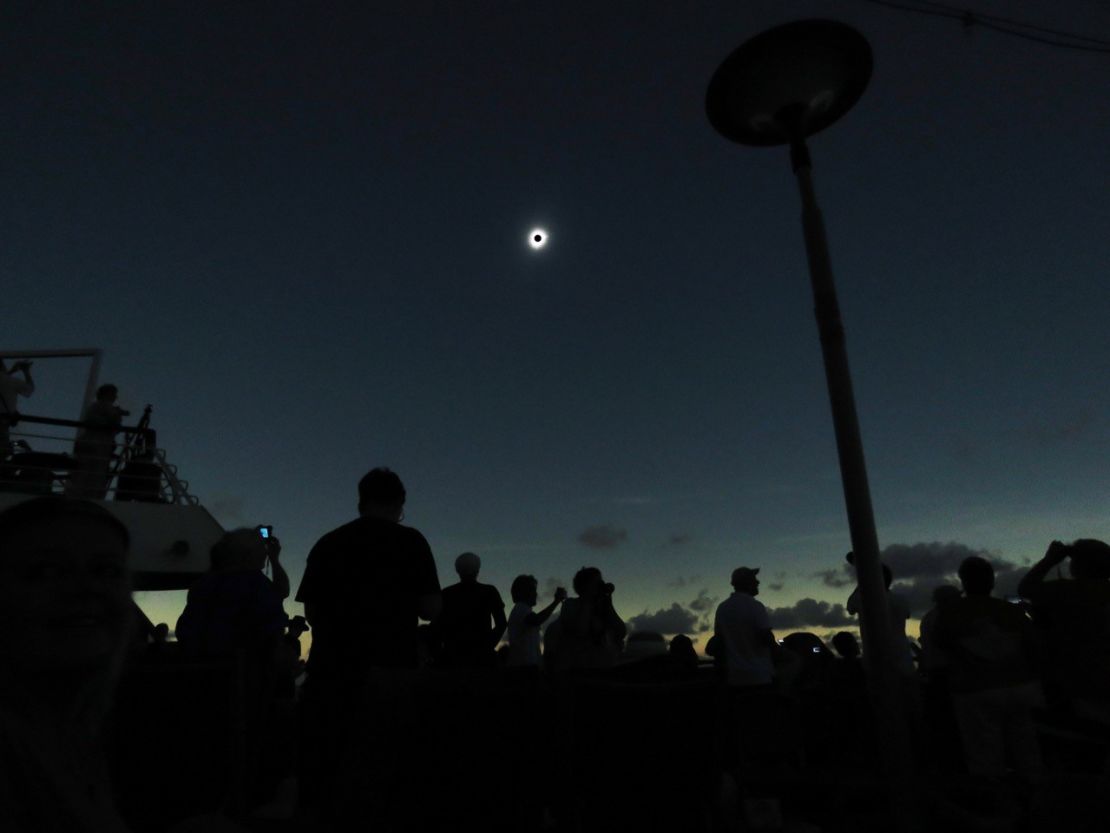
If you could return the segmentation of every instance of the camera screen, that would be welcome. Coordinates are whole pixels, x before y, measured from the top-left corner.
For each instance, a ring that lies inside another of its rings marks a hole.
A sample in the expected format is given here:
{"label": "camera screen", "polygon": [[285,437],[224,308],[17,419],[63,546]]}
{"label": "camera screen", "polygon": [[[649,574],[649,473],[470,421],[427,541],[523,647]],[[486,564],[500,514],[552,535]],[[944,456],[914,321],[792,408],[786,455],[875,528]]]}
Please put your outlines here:
{"label": "camera screen", "polygon": [[270,537],[270,527],[263,526],[258,529],[262,538],[266,539]]}

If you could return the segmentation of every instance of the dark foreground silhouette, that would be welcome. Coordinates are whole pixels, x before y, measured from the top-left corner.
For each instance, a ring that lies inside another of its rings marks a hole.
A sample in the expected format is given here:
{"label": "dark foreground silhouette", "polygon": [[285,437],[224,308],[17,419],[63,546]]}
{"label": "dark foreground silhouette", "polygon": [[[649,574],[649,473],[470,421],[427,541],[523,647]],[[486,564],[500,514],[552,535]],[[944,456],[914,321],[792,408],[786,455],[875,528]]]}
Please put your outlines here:
{"label": "dark foreground silhouette", "polygon": [[[755,567],[734,570],[731,602],[722,603],[711,647],[716,662],[699,662],[688,640],[634,634],[629,643],[600,570],[586,567],[575,577],[576,606],[557,598],[540,611],[532,576],[513,582],[521,651],[494,654],[489,646],[505,625],[492,602],[466,626],[481,659],[469,664],[431,649],[444,644],[438,574],[424,536],[402,524],[405,490],[394,473],[375,469],[359,485],[359,518],[320,538],[298,591],[316,639],[303,686],[295,687],[303,622],[284,619],[282,573],[266,580],[258,568],[278,556],[249,530],[232,531],[213,551],[213,571],[194,588],[175,643],[134,613],[127,576],[128,531],[96,503],[57,497],[33,499],[0,514],[0,612],[6,625],[0,693],[0,808],[4,831],[395,830],[590,831],[891,830],[894,814],[867,697],[867,674],[854,636],[842,632],[832,641],[839,658],[813,633],[768,640]],[[1022,605],[994,598],[991,563],[971,557],[960,568],[961,591],[939,593],[921,666],[906,678],[905,709],[914,729],[917,780],[912,816],[922,830],[1105,831],[1108,820],[1110,547],[1082,539],[1069,546],[1055,541],[1021,583]],[[562,663],[547,669],[530,630],[569,614],[557,644]],[[1048,579],[1066,561],[1073,577]]]}

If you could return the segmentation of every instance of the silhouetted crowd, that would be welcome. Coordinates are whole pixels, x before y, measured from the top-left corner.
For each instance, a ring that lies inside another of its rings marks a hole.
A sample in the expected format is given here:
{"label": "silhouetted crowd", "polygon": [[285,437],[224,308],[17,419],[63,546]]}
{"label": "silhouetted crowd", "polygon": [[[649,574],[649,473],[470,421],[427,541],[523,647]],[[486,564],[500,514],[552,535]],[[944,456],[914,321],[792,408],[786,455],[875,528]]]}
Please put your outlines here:
{"label": "silhouetted crowd", "polygon": [[[1110,816],[1110,546],[1094,539],[1054,543],[1023,578],[1013,601],[994,596],[995,571],[989,559],[969,556],[959,567],[960,586],[937,587],[917,646],[904,633],[910,610],[884,564],[894,702],[905,726],[915,773],[913,784],[892,785],[874,701],[876,675],[854,634],[844,630],[827,642],[802,631],[777,640],[759,593],[759,568],[742,566],[731,572],[732,594],[718,606],[704,662],[688,636],[628,631],[613,605],[614,587],[597,567],[584,567],[542,607],[536,577],[522,573],[511,583],[509,612],[497,587],[479,582],[481,558],[470,551],[455,558],[456,583],[442,588],[431,549],[421,532],[403,524],[406,490],[397,474],[379,467],[359,481],[357,518],[323,535],[311,550],[296,597],[306,616],[289,618],[282,607],[292,588],[280,560],[281,544],[267,527],[229,531],[210,551],[211,570],[191,587],[173,640],[139,613],[131,598],[128,559],[130,533],[116,517],[94,502],[66,497],[37,497],[0,512],[0,612],[5,634],[0,709],[0,829],[5,831],[440,830],[568,831],[683,830],[1104,830]],[[302,661],[300,636],[311,628],[313,650]],[[858,592],[846,608],[859,611]]]}

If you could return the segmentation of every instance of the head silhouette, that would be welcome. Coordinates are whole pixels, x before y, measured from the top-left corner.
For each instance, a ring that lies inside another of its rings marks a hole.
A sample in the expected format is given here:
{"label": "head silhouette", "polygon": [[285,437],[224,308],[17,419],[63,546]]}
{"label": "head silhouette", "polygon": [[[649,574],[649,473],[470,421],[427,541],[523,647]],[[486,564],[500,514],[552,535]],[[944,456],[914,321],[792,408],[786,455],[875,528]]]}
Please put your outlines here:
{"label": "head silhouette", "polygon": [[1073,578],[1080,580],[1103,581],[1110,580],[1110,547],[1105,542],[1094,539],[1079,539],[1074,542],[1070,549],[1070,572]]}
{"label": "head silhouette", "polygon": [[990,562],[980,556],[971,556],[963,560],[959,568],[958,574],[965,592],[969,596],[989,596],[994,587],[995,579],[994,569]]}
{"label": "head silhouette", "polygon": [[757,576],[759,568],[738,567],[731,573],[731,585],[738,592],[745,593],[754,597],[759,594],[759,580]]}
{"label": "head silhouette", "polygon": [[99,386],[96,392],[96,397],[97,401],[109,403],[115,402],[118,397],[118,389],[116,385],[112,384],[106,384]]}
{"label": "head silhouette", "polygon": [[832,642],[833,647],[842,658],[849,659],[859,658],[860,654],[860,647],[857,638],[852,632],[842,631],[834,635]]}
{"label": "head silhouette", "polygon": [[600,593],[603,588],[603,581],[602,574],[599,568],[593,567],[582,567],[575,575],[572,581],[572,585],[575,592],[579,597],[590,596]]}
{"label": "head silhouette", "polygon": [[953,585],[939,585],[932,591],[931,598],[934,606],[939,608],[961,597],[961,590]]}
{"label": "head silhouette", "polygon": [[399,476],[387,468],[382,467],[371,470],[358,483],[359,499],[359,513],[364,516],[399,522],[403,515],[403,509],[406,498],[406,492]]}
{"label": "head silhouette", "polygon": [[514,603],[522,603],[530,605],[536,605],[538,598],[538,583],[536,577],[529,575],[520,575],[515,578],[511,586],[511,596]]}
{"label": "head silhouette", "polygon": [[257,529],[239,528],[225,533],[210,549],[210,567],[213,572],[236,570],[262,570],[265,566],[267,551],[266,542]]}
{"label": "head silhouette", "polygon": [[476,580],[480,570],[481,562],[479,556],[472,552],[464,552],[457,557],[455,561],[455,569],[457,573],[462,581],[472,581]]}

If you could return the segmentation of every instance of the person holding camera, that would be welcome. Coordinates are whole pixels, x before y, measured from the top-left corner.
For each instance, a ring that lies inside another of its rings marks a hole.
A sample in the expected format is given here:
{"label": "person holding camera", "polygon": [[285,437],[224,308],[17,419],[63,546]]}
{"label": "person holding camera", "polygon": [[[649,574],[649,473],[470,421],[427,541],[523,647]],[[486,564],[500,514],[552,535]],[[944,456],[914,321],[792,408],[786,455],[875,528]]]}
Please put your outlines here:
{"label": "person holding camera", "polygon": [[538,601],[538,583],[536,577],[529,575],[520,575],[512,582],[511,595],[515,605],[509,615],[507,627],[508,642],[507,663],[509,667],[538,668],[541,664],[540,629],[553,613],[567,598],[566,590],[561,587],[556,589],[553,601],[537,613],[534,609]]}
{"label": "person holding camera", "polygon": [[595,567],[584,567],[575,574],[572,584],[577,597],[565,600],[558,622],[558,645],[554,665],[556,670],[578,670],[610,668],[615,665],[620,655],[627,628],[615,610],[612,600],[615,585],[604,581],[601,571]]}
{"label": "person holding camera", "polygon": [[[1045,636],[1047,652],[1044,667],[1049,697],[1083,712],[1101,715],[1100,719],[1110,721],[1110,544],[1094,539],[1079,539],[1070,544],[1053,541],[1040,561],[1031,568],[1018,585],[1018,594],[1031,603],[1034,622]],[[1070,579],[1046,580],[1050,573],[1061,568],[1064,561],[1069,561]]]}
{"label": "person holding camera", "polygon": [[95,400],[86,407],[82,417],[83,426],[76,436],[73,453],[74,465],[67,482],[65,491],[67,496],[84,498],[103,499],[106,495],[111,475],[110,470],[115,448],[115,439],[124,416],[128,416],[129,412],[117,406],[118,388],[113,384],[104,384],[97,389]]}
{"label": "person holding camera", "polygon": [[[265,664],[277,656],[288,621],[282,602],[290,593],[289,579],[279,560],[281,548],[278,539],[268,534],[270,527],[240,528],[226,533],[210,550],[210,571],[189,590],[186,606],[176,625],[176,637],[186,652],[196,656],[215,657],[243,654],[249,663]],[[262,571],[268,561],[272,565],[273,579],[268,579]]]}

